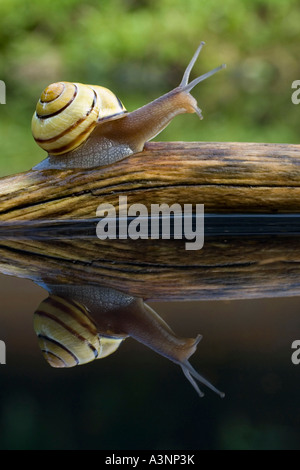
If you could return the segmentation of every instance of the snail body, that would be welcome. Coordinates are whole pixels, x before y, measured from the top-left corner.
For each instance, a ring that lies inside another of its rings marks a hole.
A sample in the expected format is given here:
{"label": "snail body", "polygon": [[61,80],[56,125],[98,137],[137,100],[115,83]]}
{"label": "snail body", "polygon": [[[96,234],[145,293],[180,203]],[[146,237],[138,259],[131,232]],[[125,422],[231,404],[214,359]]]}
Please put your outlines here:
{"label": "snail body", "polygon": [[190,356],[195,352],[201,336],[197,334],[196,338],[179,338],[161,317],[140,298],[134,297],[107,287],[60,285],[48,286],[50,296],[41,303],[34,315],[34,326],[43,355],[49,364],[54,367],[71,367],[84,364],[95,359],[103,358],[116,351],[124,340],[130,336],[181,367],[186,377],[201,397],[204,395],[197,385],[196,380],[210,388],[223,398],[224,394],[218,390],[197,372],[192,366],[189,361]]}
{"label": "snail body", "polygon": [[42,94],[32,120],[32,132],[37,143],[48,152],[48,157],[33,168],[36,169],[67,168],[87,168],[111,164],[135,153],[142,151],[146,142],[152,139],[164,129],[175,116],[184,113],[197,113],[202,120],[201,110],[197,107],[197,102],[190,92],[197,84],[209,77],[224,67],[223,65],[199,77],[188,83],[191,70],[203,46],[203,41],[195,53],[184,74],[180,85],[168,93],[132,112],[127,112],[123,104],[111,91],[104,87],[64,82],[55,83],[46,88]]}

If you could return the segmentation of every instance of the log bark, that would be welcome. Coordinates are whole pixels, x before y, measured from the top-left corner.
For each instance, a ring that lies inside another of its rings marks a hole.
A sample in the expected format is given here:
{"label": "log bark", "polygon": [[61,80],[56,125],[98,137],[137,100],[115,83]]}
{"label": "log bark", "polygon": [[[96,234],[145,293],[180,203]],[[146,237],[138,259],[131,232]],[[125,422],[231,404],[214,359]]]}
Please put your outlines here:
{"label": "log bark", "polygon": [[[300,210],[300,145],[232,143],[153,143],[147,145],[143,152],[110,166],[88,170],[61,170],[32,171],[0,179],[0,272],[28,278],[40,284],[63,283],[106,285],[143,298],[153,300],[232,299],[300,295],[300,231],[298,214]],[[213,213],[221,216],[219,227],[207,225],[204,247],[197,251],[185,251],[184,240],[99,240],[95,234],[96,209],[100,203],[107,202],[118,206],[119,195],[127,195],[128,205],[138,202],[150,207],[154,203],[205,204],[205,214]],[[87,226],[78,226],[78,220],[86,220]]]}
{"label": "log bark", "polygon": [[26,220],[95,218],[98,204],[105,202],[117,205],[120,195],[127,195],[128,204],[142,203],[148,207],[155,203],[200,203],[205,205],[205,212],[228,213],[291,213],[300,211],[300,146],[284,144],[230,143],[182,143],[148,143],[144,151],[109,166],[86,170],[57,170],[31,171],[0,179],[0,221],[21,221]]}

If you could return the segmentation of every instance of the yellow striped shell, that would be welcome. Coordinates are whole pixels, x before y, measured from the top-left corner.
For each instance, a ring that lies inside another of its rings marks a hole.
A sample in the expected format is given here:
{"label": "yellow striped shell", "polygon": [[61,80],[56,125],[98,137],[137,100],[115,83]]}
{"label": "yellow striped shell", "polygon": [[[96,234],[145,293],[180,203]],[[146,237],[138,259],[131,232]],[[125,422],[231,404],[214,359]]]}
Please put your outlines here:
{"label": "yellow striped shell", "polygon": [[50,365],[57,368],[70,367],[87,363],[99,358],[103,358],[115,352],[120,345],[124,338],[120,338],[108,337],[98,334],[97,327],[92,319],[83,305],[75,301],[52,295],[41,303],[34,315],[34,328],[38,337],[39,345],[45,358]]}
{"label": "yellow striped shell", "polygon": [[33,136],[38,145],[52,155],[60,155],[69,152],[77,147],[84,142],[91,133],[98,122],[115,119],[123,117],[127,111],[119,99],[109,89],[99,86],[85,85],[80,83],[58,82],[48,86],[43,92],[37,104],[32,120],[32,130]]}

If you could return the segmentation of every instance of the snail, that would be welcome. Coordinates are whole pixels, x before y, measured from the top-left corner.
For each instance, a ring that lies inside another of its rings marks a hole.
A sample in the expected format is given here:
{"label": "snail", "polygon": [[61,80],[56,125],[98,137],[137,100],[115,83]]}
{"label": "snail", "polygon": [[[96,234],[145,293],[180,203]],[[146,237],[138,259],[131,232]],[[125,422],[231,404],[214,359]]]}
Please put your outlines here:
{"label": "snail", "polygon": [[[184,113],[197,113],[202,120],[201,111],[190,91],[199,83],[222,69],[222,65],[189,82],[190,73],[204,44],[202,41],[185,71],[180,85],[165,95],[132,112],[128,112],[120,100],[108,88],[77,83],[61,82],[50,85],[43,91],[32,119],[32,133],[39,146],[48,152],[48,157],[33,168],[37,170],[52,169],[91,168],[97,166],[112,164],[132,154],[142,151],[146,142],[162,131],[176,115]],[[34,326],[43,355],[52,367],[71,367],[84,364],[107,356],[115,352],[126,338],[132,337],[180,366],[185,376],[202,398],[203,394],[196,381],[201,383],[223,397],[222,393],[194,369],[189,361],[190,356],[195,352],[201,336],[194,338],[179,338],[159,315],[140,298],[134,297],[111,288],[98,286],[46,285],[49,295],[40,305],[34,315]]]}
{"label": "snail", "polygon": [[189,358],[196,350],[198,344],[201,339],[200,334],[194,338],[181,338],[176,335],[162,318],[148,305],[141,298],[133,297],[112,288],[93,286],[53,285],[47,287],[49,295],[39,306],[34,315],[34,328],[37,335],[40,347],[45,358],[51,366],[61,368],[85,364],[95,359],[103,358],[115,352],[124,340],[130,336],[180,366],[184,374],[201,398],[204,395],[198,386],[196,380],[210,388],[223,398],[224,394],[218,390],[195,370],[189,362]]}
{"label": "snail", "polygon": [[60,82],[49,85],[43,92],[38,102],[32,120],[32,130],[33,136],[39,146],[48,152],[48,157],[32,169],[88,168],[114,163],[134,153],[142,151],[146,142],[152,139],[164,129],[175,116],[184,113],[197,113],[202,120],[201,110],[197,107],[197,100],[189,93],[197,84],[224,68],[224,64],[189,82],[190,73],[204,44],[202,41],[184,73],[181,83],[178,87],[140,108],[129,113],[117,96],[106,88],[99,86],[86,85],[78,83]]}

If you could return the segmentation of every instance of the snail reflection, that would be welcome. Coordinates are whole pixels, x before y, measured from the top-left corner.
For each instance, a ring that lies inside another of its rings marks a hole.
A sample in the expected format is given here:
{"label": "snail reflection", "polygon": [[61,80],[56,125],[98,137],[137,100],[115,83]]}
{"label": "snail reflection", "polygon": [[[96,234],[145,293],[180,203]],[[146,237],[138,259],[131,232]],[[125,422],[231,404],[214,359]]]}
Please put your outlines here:
{"label": "snail reflection", "polygon": [[[89,168],[95,166],[112,164],[134,153],[142,151],[146,142],[161,132],[176,115],[184,113],[197,113],[202,120],[202,115],[196,100],[190,93],[195,86],[224,67],[221,66],[189,82],[190,73],[204,44],[202,41],[185,71],[179,86],[163,96],[132,112],[128,113],[121,101],[107,88],[77,83],[59,82],[48,86],[41,95],[32,119],[32,130],[34,138],[40,147],[47,151],[48,157],[34,168],[36,170],[58,168]],[[50,295],[40,306],[35,314],[35,326],[43,353],[50,364],[55,367],[70,367],[104,357],[116,351],[124,339],[131,336],[179,365],[188,379],[201,397],[203,394],[198,387],[196,380],[206,385],[222,396],[220,392],[194,370],[189,361],[190,356],[195,352],[200,336],[193,339],[177,337],[171,329],[141,298],[128,295],[107,287],[84,287],[47,285]]]}
{"label": "snail reflection", "polygon": [[41,303],[34,315],[34,328],[38,337],[39,345],[45,358],[51,366],[60,368],[81,365],[97,359],[102,359],[115,352],[126,338],[131,337],[147,346],[180,366],[184,374],[201,398],[204,394],[198,386],[197,381],[205,385],[222,397],[225,396],[196,371],[189,362],[189,358],[195,352],[201,336],[197,334],[196,338],[182,338],[177,336],[162,318],[140,298],[130,296],[111,288],[92,286],[53,285],[48,287],[50,296]]}
{"label": "snail reflection", "polygon": [[[97,358],[103,358],[122,347],[122,343],[128,336],[142,343],[180,366],[189,381],[201,396],[197,382],[203,383],[219,393],[193,369],[188,360],[196,350],[200,337],[180,338],[171,329],[142,299],[153,301],[245,299],[286,296],[300,296],[300,255],[299,216],[264,216],[259,215],[232,217],[226,214],[206,217],[205,225],[207,234],[203,250],[194,251],[192,256],[186,256],[185,241],[177,239],[163,240],[101,240],[96,237],[96,221],[61,221],[55,224],[42,221],[0,231],[0,271],[5,274],[30,279],[48,291],[49,296],[39,307],[35,315],[35,327],[39,336],[39,342],[47,360],[55,367],[70,367],[88,362]],[[287,235],[287,222],[290,231]]]}

